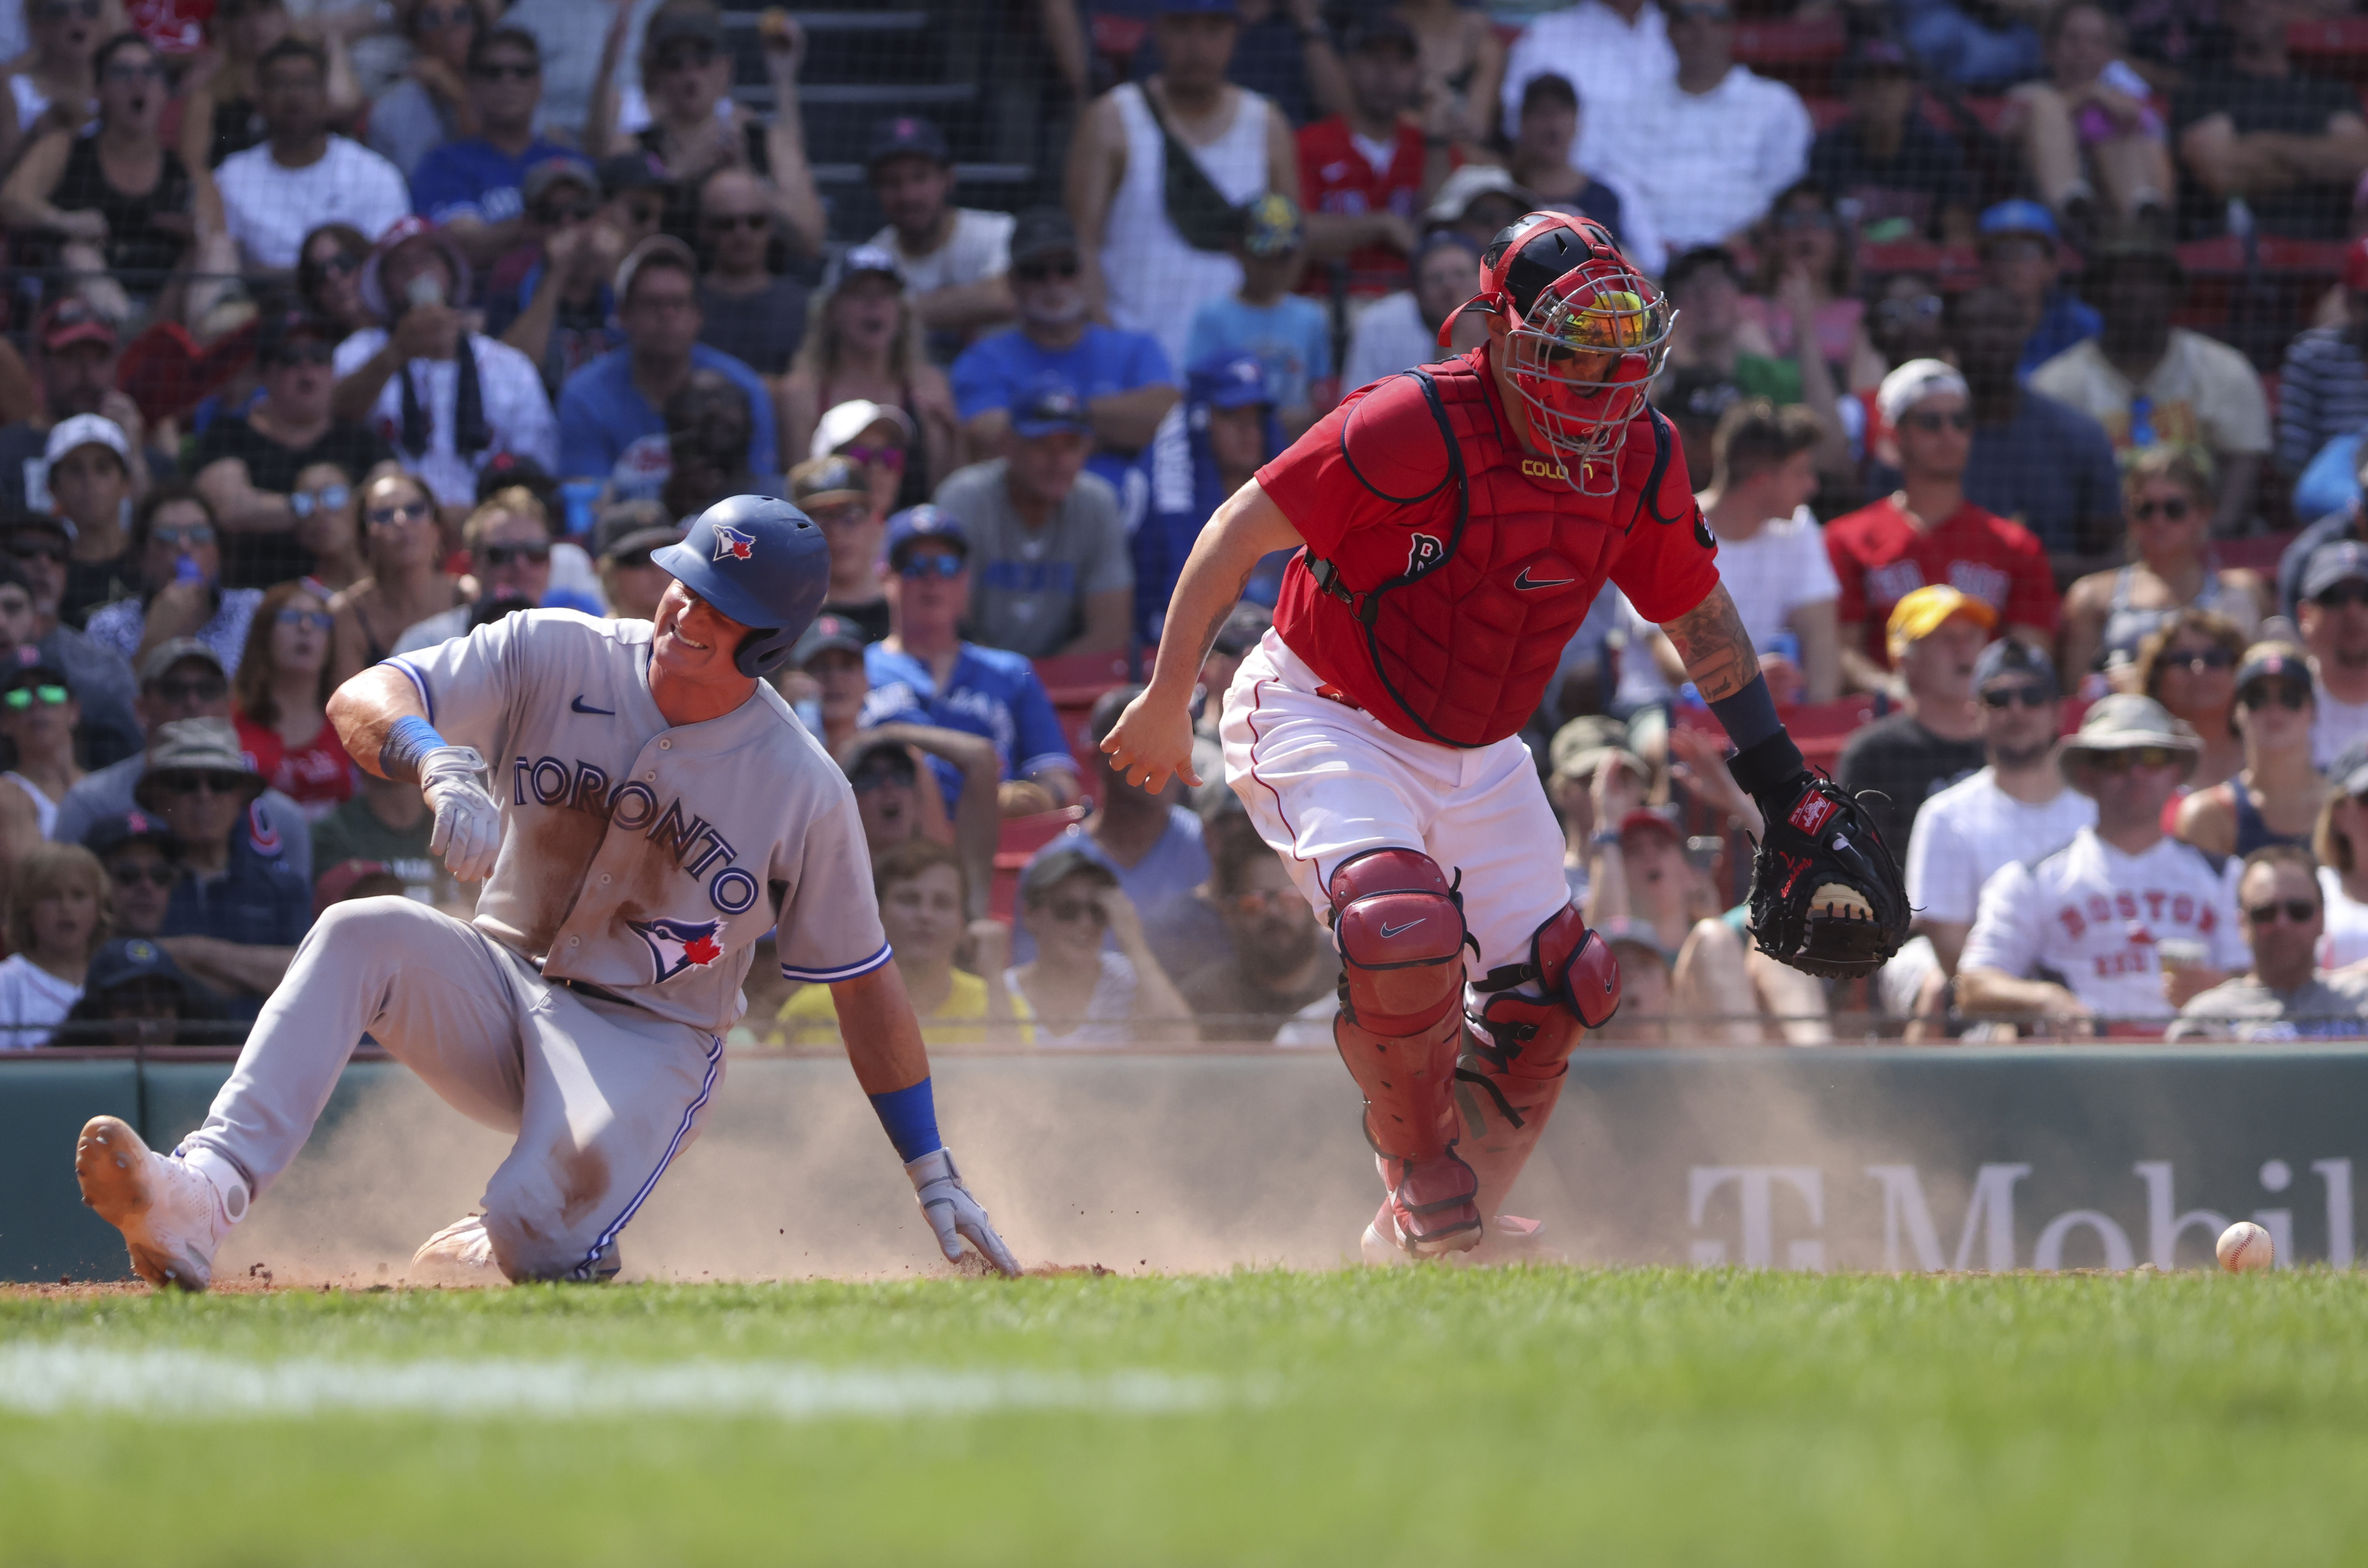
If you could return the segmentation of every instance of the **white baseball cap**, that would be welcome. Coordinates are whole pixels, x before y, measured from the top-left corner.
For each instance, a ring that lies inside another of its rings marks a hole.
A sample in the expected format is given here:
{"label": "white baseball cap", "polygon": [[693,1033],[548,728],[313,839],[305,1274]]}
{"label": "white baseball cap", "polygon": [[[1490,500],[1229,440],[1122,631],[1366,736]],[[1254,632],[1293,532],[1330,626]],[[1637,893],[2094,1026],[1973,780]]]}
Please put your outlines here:
{"label": "white baseball cap", "polygon": [[840,447],[855,439],[873,425],[883,421],[899,426],[908,443],[915,434],[912,420],[901,407],[861,400],[853,400],[838,403],[823,415],[814,431],[809,457],[817,459],[830,456]]}
{"label": "white baseball cap", "polygon": [[97,415],[85,414],[72,416],[57,424],[49,434],[44,461],[53,464],[76,449],[90,445],[104,446],[115,452],[128,469],[131,462],[131,450],[128,439],[120,426],[112,420]]}
{"label": "white baseball cap", "polygon": [[1896,427],[1900,418],[1927,397],[1951,392],[1969,398],[1969,390],[1964,376],[1952,366],[1936,358],[1918,358],[1905,362],[1888,373],[1881,382],[1876,398],[1878,411],[1885,426]]}

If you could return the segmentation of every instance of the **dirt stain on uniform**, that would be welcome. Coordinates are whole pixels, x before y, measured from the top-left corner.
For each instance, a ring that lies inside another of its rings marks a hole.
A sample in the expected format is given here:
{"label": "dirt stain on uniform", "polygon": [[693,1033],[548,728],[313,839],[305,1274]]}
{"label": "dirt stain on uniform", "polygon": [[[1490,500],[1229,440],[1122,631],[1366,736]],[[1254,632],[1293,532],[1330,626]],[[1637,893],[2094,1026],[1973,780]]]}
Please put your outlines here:
{"label": "dirt stain on uniform", "polygon": [[599,1204],[609,1185],[609,1165],[605,1154],[596,1148],[574,1150],[563,1146],[552,1151],[552,1165],[559,1176],[563,1221],[571,1226],[580,1221]]}

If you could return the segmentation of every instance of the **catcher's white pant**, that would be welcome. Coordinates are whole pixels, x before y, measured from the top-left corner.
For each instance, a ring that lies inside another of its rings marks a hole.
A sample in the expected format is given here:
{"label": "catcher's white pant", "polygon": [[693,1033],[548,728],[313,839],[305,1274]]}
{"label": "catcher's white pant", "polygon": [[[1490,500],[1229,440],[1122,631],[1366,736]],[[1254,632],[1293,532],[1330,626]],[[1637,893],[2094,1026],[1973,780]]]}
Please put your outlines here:
{"label": "catcher's white pant", "polygon": [[1324,882],[1344,859],[1360,851],[1385,847],[1415,848],[1429,856],[1452,880],[1461,872],[1466,925],[1482,951],[1472,973],[1527,959],[1529,937],[1570,901],[1563,871],[1563,832],[1543,793],[1531,753],[1517,735],[1480,748],[1464,749],[1407,739],[1361,710],[1317,694],[1321,679],[1270,631],[1244,660],[1224,700],[1220,727],[1227,778],[1263,839],[1279,853],[1320,920],[1331,911]]}
{"label": "catcher's white pant", "polygon": [[238,1165],[258,1199],[305,1143],[354,1048],[366,1031],[463,1115],[518,1138],[511,1153],[490,1177],[483,1200],[496,1257],[511,1278],[592,1278],[613,1270],[616,1239],[672,1160],[699,1135],[724,1071],[721,1040],[623,1004],[604,1003],[547,981],[529,963],[463,922],[392,895],[335,904],[308,933],[201,1127],[181,1148],[211,1148]]}

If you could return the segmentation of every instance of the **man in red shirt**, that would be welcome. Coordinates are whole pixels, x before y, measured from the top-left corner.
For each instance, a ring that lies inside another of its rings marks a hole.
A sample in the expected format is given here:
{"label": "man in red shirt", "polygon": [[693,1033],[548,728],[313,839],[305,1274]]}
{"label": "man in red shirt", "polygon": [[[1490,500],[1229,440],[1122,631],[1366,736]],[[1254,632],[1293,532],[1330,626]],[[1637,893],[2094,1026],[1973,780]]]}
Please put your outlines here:
{"label": "man in red shirt", "polygon": [[1889,685],[1891,665],[1884,632],[1893,605],[1918,587],[1945,584],[1990,607],[2009,634],[2046,652],[2053,649],[2059,601],[2047,555],[2036,537],[2018,523],[1988,513],[1965,499],[1962,482],[1971,451],[1973,419],[1966,382],[1954,368],[1939,359],[1918,358],[1902,364],[1884,378],[1874,400],[1881,426],[1896,446],[1904,482],[1899,492],[1828,524],[1825,540],[1840,588],[1837,609],[1844,678],[1852,690],[1873,690]]}
{"label": "man in red shirt", "polygon": [[1350,294],[1373,298],[1401,286],[1417,235],[1415,221],[1426,185],[1426,142],[1419,125],[1409,116],[1421,90],[1416,35],[1395,11],[1383,10],[1351,24],[1344,54],[1350,96],[1349,110],[1308,125],[1297,133],[1297,153],[1311,265],[1301,288],[1320,298],[1331,293],[1333,263],[1345,261]]}
{"label": "man in red shirt", "polygon": [[[1259,557],[1293,550],[1270,631],[1239,665],[1220,723],[1228,781],[1333,936],[1344,966],[1335,1044],[1366,1098],[1365,1124],[1388,1193],[1361,1245],[1377,1263],[1470,1249],[1489,1224],[1519,1233],[1497,1210],[1550,1116],[1581,1027],[1600,1028],[1618,1003],[1618,965],[1567,898],[1558,824],[1518,730],[1536,706],[1565,644],[1607,577],[1666,631],[1739,750],[1729,765],[1772,824],[1845,813],[1811,778],[1782,727],[1691,494],[1674,432],[1644,402],[1667,345],[1670,309],[1591,220],[1532,212],[1498,234],[1484,254],[1480,295],[1459,309],[1486,315],[1488,343],[1455,359],[1387,377],[1353,394],[1223,505],[1199,536],[1172,598],[1152,680],[1103,743],[1116,771],[1147,789],[1192,772],[1190,702],[1203,658]],[[1464,986],[1467,948],[1479,976]]]}

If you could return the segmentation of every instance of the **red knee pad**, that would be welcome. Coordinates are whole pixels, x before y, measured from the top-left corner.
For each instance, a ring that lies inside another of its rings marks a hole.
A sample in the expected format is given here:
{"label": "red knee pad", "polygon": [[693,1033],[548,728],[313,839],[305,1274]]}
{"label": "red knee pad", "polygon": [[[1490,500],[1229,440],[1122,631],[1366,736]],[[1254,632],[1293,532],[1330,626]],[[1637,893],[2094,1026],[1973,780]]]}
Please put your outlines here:
{"label": "red knee pad", "polygon": [[1344,1005],[1348,1017],[1365,1029],[1388,1037],[1418,1033],[1457,1005],[1463,980],[1463,949],[1469,942],[1459,893],[1429,857],[1411,849],[1391,848],[1360,853],[1337,868],[1326,887],[1345,975]]}
{"label": "red knee pad", "polygon": [[1575,1025],[1599,1028],[1611,1020],[1621,1001],[1620,970],[1609,945],[1586,926],[1577,906],[1566,905],[1533,933],[1528,961],[1492,970],[1473,986],[1480,1000],[1473,1020],[1494,1042],[1492,1067],[1499,1073],[1535,1077],[1557,1076],[1578,1035]]}

